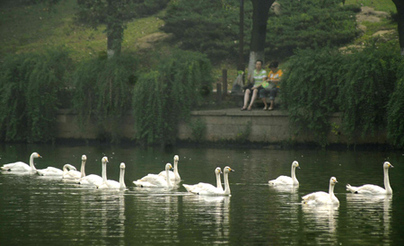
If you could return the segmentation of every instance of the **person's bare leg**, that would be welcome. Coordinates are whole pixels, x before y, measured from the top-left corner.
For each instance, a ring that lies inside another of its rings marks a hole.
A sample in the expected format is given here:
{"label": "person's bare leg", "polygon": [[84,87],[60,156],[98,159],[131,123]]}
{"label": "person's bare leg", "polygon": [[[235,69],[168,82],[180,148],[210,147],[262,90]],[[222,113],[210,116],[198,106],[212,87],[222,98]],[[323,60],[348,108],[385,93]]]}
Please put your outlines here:
{"label": "person's bare leg", "polygon": [[267,101],[266,103],[266,98],[264,97],[263,96],[262,100],[264,104],[264,106],[263,110],[267,110],[268,108]]}
{"label": "person's bare leg", "polygon": [[258,89],[254,89],[253,92],[253,93],[250,104],[248,108],[248,110],[251,110],[254,102],[256,98],[258,93]]}
{"label": "person's bare leg", "polygon": [[248,107],[247,106],[249,99],[250,91],[251,93],[250,89],[246,89],[244,96],[244,104],[242,110],[244,110]]}
{"label": "person's bare leg", "polygon": [[269,110],[273,110],[274,104],[274,100],[270,100],[270,105],[268,109]]}

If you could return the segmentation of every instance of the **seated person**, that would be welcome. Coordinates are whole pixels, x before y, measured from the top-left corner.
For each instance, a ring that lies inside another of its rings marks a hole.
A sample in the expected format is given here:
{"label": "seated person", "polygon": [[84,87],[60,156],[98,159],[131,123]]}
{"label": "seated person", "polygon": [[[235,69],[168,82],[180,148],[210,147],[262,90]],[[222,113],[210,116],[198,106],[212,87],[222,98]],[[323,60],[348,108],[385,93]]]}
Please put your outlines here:
{"label": "seated person", "polygon": [[[274,61],[269,66],[270,71],[266,79],[267,80],[262,83],[263,90],[261,90],[259,95],[262,100],[264,104],[264,106],[263,110],[273,110],[274,108],[274,100],[280,88],[279,82],[283,73],[281,69],[278,69],[278,62]],[[269,109],[266,100],[266,98],[269,94],[270,104]]]}
{"label": "seated person", "polygon": [[246,110],[247,108],[248,102],[250,98],[250,94],[252,93],[252,95],[250,103],[247,110],[251,110],[254,101],[257,97],[258,94],[260,90],[263,90],[263,87],[261,85],[265,80],[267,76],[266,71],[262,69],[262,64],[264,63],[260,60],[257,60],[255,64],[255,69],[253,73],[253,76],[251,78],[251,73],[248,77],[248,81],[254,80],[252,84],[251,82],[243,89],[245,89],[244,98],[244,104],[242,109],[240,110]]}

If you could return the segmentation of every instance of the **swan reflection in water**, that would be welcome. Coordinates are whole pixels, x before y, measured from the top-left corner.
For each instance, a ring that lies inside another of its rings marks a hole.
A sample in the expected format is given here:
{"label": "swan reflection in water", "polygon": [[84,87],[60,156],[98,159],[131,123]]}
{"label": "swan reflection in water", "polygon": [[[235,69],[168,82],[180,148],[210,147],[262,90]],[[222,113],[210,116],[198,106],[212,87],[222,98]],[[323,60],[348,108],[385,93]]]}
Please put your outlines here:
{"label": "swan reflection in water", "polygon": [[[385,242],[390,240],[392,229],[391,230],[392,204],[392,195],[379,195],[357,194],[347,193],[347,212],[350,224],[355,227],[358,233],[362,233],[369,234],[369,239],[373,237],[378,238],[382,235],[386,241],[385,241],[383,245],[388,245],[391,243]],[[371,229],[371,233],[368,233],[370,227]],[[366,240],[368,238],[363,238],[362,240]]]}
{"label": "swan reflection in water", "polygon": [[[337,236],[337,225],[339,213],[337,205],[315,205],[302,204],[303,218],[304,224],[303,230],[308,234],[315,232],[317,233],[315,240],[317,244],[331,244],[335,245],[338,241]],[[322,234],[318,234],[319,230]]]}
{"label": "swan reflection in water", "polygon": [[184,216],[188,218],[188,220],[193,222],[188,226],[198,228],[200,231],[200,228],[205,228],[206,231],[201,234],[205,237],[200,240],[208,239],[214,237],[218,240],[213,243],[216,244],[228,243],[230,239],[230,225],[229,220],[230,204],[231,196],[206,196],[184,195],[183,200],[184,205],[183,210]]}

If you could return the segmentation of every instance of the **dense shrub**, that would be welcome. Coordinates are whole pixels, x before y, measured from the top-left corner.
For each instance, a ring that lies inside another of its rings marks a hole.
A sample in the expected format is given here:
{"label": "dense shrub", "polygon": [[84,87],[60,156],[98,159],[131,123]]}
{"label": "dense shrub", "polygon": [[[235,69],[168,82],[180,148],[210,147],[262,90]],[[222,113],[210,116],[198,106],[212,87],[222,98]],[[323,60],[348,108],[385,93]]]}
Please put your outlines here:
{"label": "dense shrub", "polygon": [[96,59],[80,63],[72,77],[74,89],[73,106],[77,112],[82,126],[93,124],[91,120],[96,120],[95,125],[103,129],[104,137],[112,141],[118,140],[121,137],[117,135],[121,117],[130,110],[132,97],[133,85],[136,79],[138,62],[134,56],[124,55],[114,57],[110,59]]}
{"label": "dense shrub", "polygon": [[323,145],[326,144],[327,134],[330,130],[329,119],[329,115],[339,110],[336,101],[339,92],[338,83],[343,73],[340,68],[344,60],[343,56],[336,49],[326,48],[324,49],[315,49],[299,50],[296,55],[291,58],[285,66],[285,74],[281,81],[282,95],[282,104],[287,108],[290,115],[290,119],[294,126],[296,135],[303,132],[311,134],[315,137],[317,141]]}
{"label": "dense shrub", "polygon": [[43,53],[33,53],[17,55],[11,55],[5,58],[0,68],[0,136],[1,140],[6,141],[39,142],[48,142],[54,140],[56,127],[56,115],[59,105],[58,95],[65,87],[65,74],[72,70],[72,62],[65,49],[57,49],[55,50],[48,50]]}
{"label": "dense shrub", "polygon": [[205,55],[199,53],[195,53],[176,50],[160,58],[160,63],[156,69],[140,76],[135,86],[133,98],[133,110],[135,118],[135,127],[138,140],[146,144],[158,144],[165,145],[174,143],[177,136],[178,124],[181,120],[185,120],[189,117],[191,109],[200,103],[204,95],[208,94],[211,90],[211,67],[210,62]]}
{"label": "dense shrub", "polygon": [[387,121],[387,131],[389,139],[393,145],[399,148],[404,148],[404,116],[403,118],[404,112],[404,60],[401,60],[401,64],[397,70],[397,84],[395,89],[389,100],[387,111],[387,116],[388,114]]}

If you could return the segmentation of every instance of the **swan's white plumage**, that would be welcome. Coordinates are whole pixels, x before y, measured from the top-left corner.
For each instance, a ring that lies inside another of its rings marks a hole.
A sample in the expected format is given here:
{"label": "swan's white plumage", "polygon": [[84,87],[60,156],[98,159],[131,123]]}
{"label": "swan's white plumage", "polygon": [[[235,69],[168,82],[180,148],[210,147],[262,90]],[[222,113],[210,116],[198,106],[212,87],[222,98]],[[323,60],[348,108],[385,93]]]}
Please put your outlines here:
{"label": "swan's white plumage", "polygon": [[120,189],[122,190],[126,188],[126,186],[124,182],[124,178],[125,168],[126,167],[124,163],[122,162],[120,165],[120,169],[119,182],[118,182],[114,180],[103,180],[103,181],[102,185],[98,186],[99,189]]}
{"label": "swan's white plumage", "polygon": [[86,155],[82,155],[81,161],[82,159],[81,166],[81,171],[77,171],[77,169],[73,166],[69,164],[65,164],[63,167],[63,171],[62,180],[65,181],[75,182],[79,182],[81,178],[86,176],[85,173],[85,166],[87,158]]}
{"label": "swan's white plumage", "polygon": [[[172,188],[172,185],[170,179],[167,179],[157,174],[148,174],[142,178],[132,182],[138,187],[157,188]],[[168,162],[165,166],[166,176],[168,176],[169,170],[172,169],[172,165]]]}
{"label": "swan's white plumage", "polygon": [[[180,156],[176,155],[174,157],[174,167],[173,165],[174,171],[169,171],[168,174],[169,172],[170,181],[174,183],[179,183],[181,180],[181,178],[179,174],[178,167],[179,157]],[[164,170],[160,172],[159,175],[165,178],[166,178],[166,171]]]}
{"label": "swan's white plumage", "polygon": [[283,175],[282,175],[277,178],[273,180],[268,181],[269,185],[275,186],[278,185],[299,185],[299,182],[296,177],[295,170],[297,168],[301,169],[300,168],[299,164],[297,161],[293,161],[291,167],[291,177]]}
{"label": "swan's white plumage", "polygon": [[220,167],[217,167],[215,170],[216,182],[216,187],[211,184],[202,182],[198,183],[199,184],[191,185],[183,184],[184,188],[189,192],[196,194],[199,194],[201,191],[206,190],[211,190],[211,192],[214,192],[216,189],[220,191],[220,190],[223,191],[220,175],[222,172]]}
{"label": "swan's white plumage", "polygon": [[329,183],[329,191],[328,193],[321,191],[311,193],[306,195],[302,197],[302,202],[303,204],[314,205],[339,205],[339,201],[337,197],[335,196],[334,191],[335,184],[338,182],[336,178],[335,177],[331,177]]}
{"label": "swan's white plumage", "polygon": [[37,173],[41,176],[61,176],[63,175],[63,171],[62,170],[58,168],[52,167],[48,166],[50,167],[48,167],[44,169],[37,169]]}
{"label": "swan's white plumage", "polygon": [[79,183],[80,185],[89,186],[97,186],[95,187],[102,185],[104,178],[103,180],[104,176],[106,180],[106,165],[108,161],[108,157],[104,156],[101,161],[102,163],[102,177],[98,176],[99,175],[91,174],[86,176],[80,179]]}
{"label": "swan's white plumage", "polygon": [[366,184],[358,187],[352,186],[348,183],[346,186],[347,191],[349,191],[353,193],[364,194],[392,194],[393,192],[391,187],[390,184],[388,172],[389,168],[393,168],[393,165],[387,161],[383,163],[384,179],[384,185],[385,189],[379,186],[371,184]]}
{"label": "swan's white plumage", "polygon": [[183,185],[189,192],[200,195],[213,196],[230,196],[231,194],[229,182],[228,177],[229,172],[233,172],[234,170],[227,166],[226,166],[223,171],[224,175],[224,182],[225,186],[224,190],[220,188],[216,187],[212,186],[214,185],[206,186],[205,185],[204,189],[201,189],[196,192],[191,189],[190,190],[190,185],[183,184]]}
{"label": "swan's white plumage", "polygon": [[34,165],[34,158],[41,158],[41,157],[37,152],[33,152],[30,156],[29,163],[29,165],[25,163],[20,161],[12,163],[6,164],[5,164],[1,167],[0,168],[3,171],[7,171],[13,173],[13,172],[18,173],[36,174],[36,169]]}

